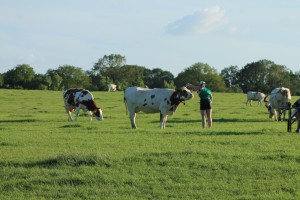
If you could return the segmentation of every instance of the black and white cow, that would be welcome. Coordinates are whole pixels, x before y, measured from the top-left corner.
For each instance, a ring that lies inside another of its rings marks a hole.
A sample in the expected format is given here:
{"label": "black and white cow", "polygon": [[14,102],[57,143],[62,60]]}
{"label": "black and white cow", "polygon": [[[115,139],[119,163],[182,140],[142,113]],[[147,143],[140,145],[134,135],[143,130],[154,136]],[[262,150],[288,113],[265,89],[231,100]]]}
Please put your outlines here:
{"label": "black and white cow", "polygon": [[130,120],[133,128],[137,128],[135,122],[136,114],[141,111],[145,113],[160,113],[160,127],[164,129],[167,119],[167,115],[171,115],[175,112],[178,107],[180,103],[193,98],[193,93],[185,87],[180,87],[182,88],[176,90],[168,89],[153,89],[137,87],[131,87],[126,89],[124,93],[124,100],[126,108],[126,114],[129,109],[130,116]]}
{"label": "black and white cow", "polygon": [[73,120],[71,114],[72,112],[76,111],[75,121],[77,121],[79,111],[81,108],[84,112],[88,112],[91,120],[93,115],[95,116],[97,120],[103,120],[102,110],[98,107],[96,106],[93,95],[87,90],[83,89],[71,88],[63,92],[63,96],[65,108],[69,118],[69,122]]}

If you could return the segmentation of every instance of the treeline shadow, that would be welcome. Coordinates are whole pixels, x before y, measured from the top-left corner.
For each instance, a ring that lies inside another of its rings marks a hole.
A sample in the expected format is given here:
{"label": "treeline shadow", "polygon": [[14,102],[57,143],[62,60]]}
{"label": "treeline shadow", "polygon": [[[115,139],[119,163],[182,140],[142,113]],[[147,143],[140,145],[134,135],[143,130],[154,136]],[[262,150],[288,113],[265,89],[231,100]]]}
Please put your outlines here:
{"label": "treeline shadow", "polygon": [[69,153],[71,154],[64,154],[56,156],[56,157],[43,160],[24,163],[12,162],[0,161],[0,167],[22,167],[29,168],[38,167],[49,168],[61,166],[61,167],[66,166],[72,167],[87,166],[99,166],[108,168],[111,167],[112,163],[109,157],[105,156],[100,156],[91,154],[89,155],[81,155],[75,154]]}
{"label": "treeline shadow", "polygon": [[32,122],[39,122],[39,120],[33,119],[18,119],[14,120],[0,120],[0,123],[17,123]]}
{"label": "treeline shadow", "polygon": [[261,131],[250,132],[230,131],[226,132],[186,132],[182,134],[188,135],[203,136],[232,136],[249,135],[262,135],[265,133]]}
{"label": "treeline shadow", "polygon": [[213,119],[213,122],[226,122],[224,123],[229,122],[251,122],[249,123],[256,122],[267,122],[270,120],[266,120],[252,119],[245,119],[233,118],[229,119],[222,118],[218,119]]}
{"label": "treeline shadow", "polygon": [[[247,122],[251,123],[256,122],[268,122],[268,120],[251,119],[241,119],[233,118],[229,119],[222,118],[218,119],[213,119],[213,122],[229,123],[240,122]],[[185,120],[179,119],[171,119],[166,122],[168,123],[176,123],[201,123],[201,119],[196,119],[198,120],[192,119],[183,119]],[[157,123],[160,121],[158,120],[154,121],[150,122],[152,123]]]}

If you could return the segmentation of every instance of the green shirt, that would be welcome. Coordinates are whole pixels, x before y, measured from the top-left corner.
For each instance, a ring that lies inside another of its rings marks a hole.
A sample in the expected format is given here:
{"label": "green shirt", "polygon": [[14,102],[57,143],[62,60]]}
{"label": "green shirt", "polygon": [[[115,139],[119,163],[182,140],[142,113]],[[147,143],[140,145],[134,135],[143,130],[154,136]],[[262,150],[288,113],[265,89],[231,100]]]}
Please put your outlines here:
{"label": "green shirt", "polygon": [[210,99],[211,92],[210,89],[209,89],[205,87],[204,87],[199,94],[198,94],[201,99]]}

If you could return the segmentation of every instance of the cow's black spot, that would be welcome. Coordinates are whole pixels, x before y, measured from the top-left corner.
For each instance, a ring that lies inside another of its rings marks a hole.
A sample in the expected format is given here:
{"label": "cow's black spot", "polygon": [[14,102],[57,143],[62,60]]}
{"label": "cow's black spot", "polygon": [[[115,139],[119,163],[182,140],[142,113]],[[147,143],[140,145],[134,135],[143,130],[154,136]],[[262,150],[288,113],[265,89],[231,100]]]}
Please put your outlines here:
{"label": "cow's black spot", "polygon": [[171,104],[169,103],[171,102],[167,101],[167,105]]}
{"label": "cow's black spot", "polygon": [[151,99],[154,99],[155,97],[155,95],[151,95]]}
{"label": "cow's black spot", "polygon": [[147,103],[144,103],[143,106],[147,106]]}
{"label": "cow's black spot", "polygon": [[163,100],[166,101],[168,99],[166,98]]}
{"label": "cow's black spot", "polygon": [[146,99],[144,99],[144,102],[146,102]]}
{"label": "cow's black spot", "polygon": [[153,105],[154,105],[153,101],[152,104]]}

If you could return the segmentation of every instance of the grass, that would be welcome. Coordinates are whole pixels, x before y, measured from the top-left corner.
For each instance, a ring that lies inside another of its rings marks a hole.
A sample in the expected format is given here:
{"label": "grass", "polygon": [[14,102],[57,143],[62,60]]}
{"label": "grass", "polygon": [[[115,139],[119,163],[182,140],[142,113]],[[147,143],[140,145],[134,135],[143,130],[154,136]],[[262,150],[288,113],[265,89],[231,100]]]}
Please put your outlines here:
{"label": "grass", "polygon": [[0,199],[300,199],[300,173],[299,134],[287,133],[286,122],[277,122],[269,120],[265,106],[245,106],[246,94],[214,93],[213,118],[213,129],[201,129],[199,109],[199,98],[195,98],[180,106],[177,112],[169,118],[165,129],[159,129],[159,114],[147,114],[139,113],[136,120],[138,129],[132,130],[123,101],[123,93],[93,92],[97,104],[103,109],[104,121],[99,123],[95,118],[91,123],[87,116],[81,112],[77,122],[68,122],[63,106],[62,92],[50,91],[0,90]]}

